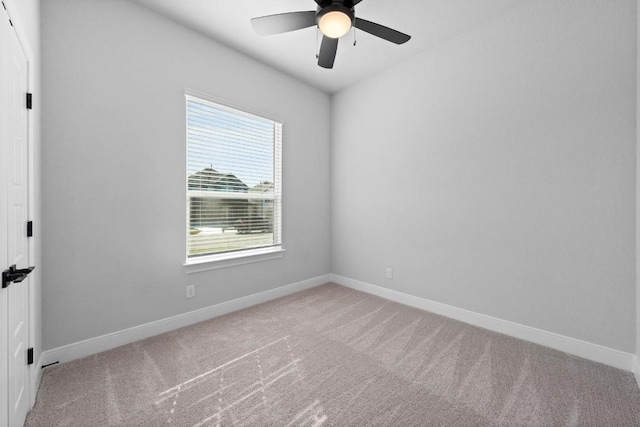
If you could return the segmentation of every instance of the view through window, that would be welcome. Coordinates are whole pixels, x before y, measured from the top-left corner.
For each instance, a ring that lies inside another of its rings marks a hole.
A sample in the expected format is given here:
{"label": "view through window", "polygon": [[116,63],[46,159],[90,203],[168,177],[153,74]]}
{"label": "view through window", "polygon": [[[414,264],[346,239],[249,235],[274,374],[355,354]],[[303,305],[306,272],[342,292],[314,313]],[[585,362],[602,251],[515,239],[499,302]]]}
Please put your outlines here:
{"label": "view through window", "polygon": [[225,253],[245,254],[245,251],[279,246],[281,242],[281,154],[282,124],[278,122],[192,96],[187,94],[187,196],[188,201],[187,259]]}

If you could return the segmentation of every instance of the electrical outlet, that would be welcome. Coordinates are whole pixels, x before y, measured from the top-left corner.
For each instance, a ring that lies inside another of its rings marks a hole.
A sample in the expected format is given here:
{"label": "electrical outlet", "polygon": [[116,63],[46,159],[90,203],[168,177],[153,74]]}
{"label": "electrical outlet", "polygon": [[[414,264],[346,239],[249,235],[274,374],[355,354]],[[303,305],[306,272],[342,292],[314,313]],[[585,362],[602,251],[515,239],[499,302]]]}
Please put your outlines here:
{"label": "electrical outlet", "polygon": [[186,287],[186,297],[187,299],[194,298],[195,296],[195,285],[189,285],[187,286]]}
{"label": "electrical outlet", "polygon": [[386,278],[388,279],[392,279],[393,277],[393,269],[391,268],[386,268]]}

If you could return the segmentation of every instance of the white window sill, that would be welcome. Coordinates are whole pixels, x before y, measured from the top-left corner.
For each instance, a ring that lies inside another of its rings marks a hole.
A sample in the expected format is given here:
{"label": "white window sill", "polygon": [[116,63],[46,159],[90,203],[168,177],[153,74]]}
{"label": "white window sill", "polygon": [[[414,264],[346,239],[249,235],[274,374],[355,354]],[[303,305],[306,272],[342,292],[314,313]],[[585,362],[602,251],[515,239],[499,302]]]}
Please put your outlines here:
{"label": "white window sill", "polygon": [[196,273],[211,270],[264,261],[274,259],[281,258],[286,250],[280,246],[222,254],[206,256],[190,259],[183,265],[186,274]]}

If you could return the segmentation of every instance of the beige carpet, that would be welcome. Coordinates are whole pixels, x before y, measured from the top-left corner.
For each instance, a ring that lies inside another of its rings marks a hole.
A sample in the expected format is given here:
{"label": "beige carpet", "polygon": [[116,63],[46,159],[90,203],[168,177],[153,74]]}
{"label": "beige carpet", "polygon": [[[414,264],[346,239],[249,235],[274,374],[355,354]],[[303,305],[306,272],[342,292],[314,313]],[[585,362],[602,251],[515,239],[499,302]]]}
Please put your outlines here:
{"label": "beige carpet", "polygon": [[335,285],[329,284],[63,365],[47,368],[33,409],[27,420],[26,426],[325,426],[564,426],[640,426],[640,393],[632,374]]}

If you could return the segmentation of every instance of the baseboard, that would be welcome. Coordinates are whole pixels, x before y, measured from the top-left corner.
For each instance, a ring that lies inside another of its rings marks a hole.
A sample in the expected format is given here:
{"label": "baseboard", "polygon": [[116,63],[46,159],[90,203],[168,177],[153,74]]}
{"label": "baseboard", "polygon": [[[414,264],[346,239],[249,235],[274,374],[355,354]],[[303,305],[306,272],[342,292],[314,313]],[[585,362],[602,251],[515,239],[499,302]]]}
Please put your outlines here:
{"label": "baseboard", "polygon": [[140,340],[216,317],[271,300],[330,282],[330,275],[324,275],[254,294],[182,314],[111,333],[49,350],[43,352],[38,363],[41,366],[56,362],[63,363],[91,355]]}
{"label": "baseboard", "polygon": [[554,333],[523,325],[448,305],[363,282],[338,275],[332,274],[331,281],[337,284],[410,306],[458,320],[473,325],[548,347],[597,362],[635,373],[637,379],[640,375],[634,365],[635,356],[632,354]]}
{"label": "baseboard", "polygon": [[36,367],[35,390],[42,377],[42,366],[56,362],[63,363],[104,351],[235,311],[330,282],[381,297],[393,301],[458,320],[473,325],[528,341],[634,373],[640,386],[640,361],[632,354],[554,333],[523,325],[396,291],[338,275],[329,274],[298,282],[197,310],[152,322],[45,351],[41,354]]}

